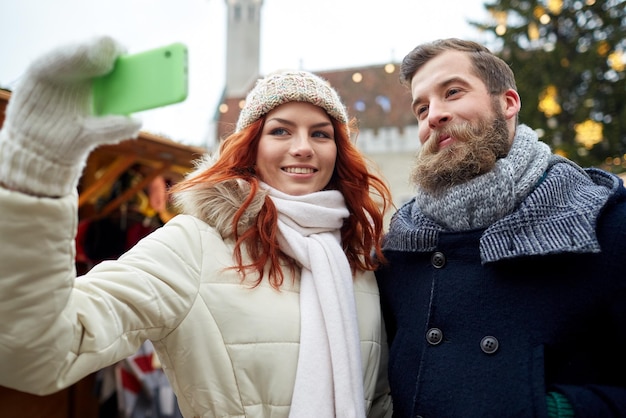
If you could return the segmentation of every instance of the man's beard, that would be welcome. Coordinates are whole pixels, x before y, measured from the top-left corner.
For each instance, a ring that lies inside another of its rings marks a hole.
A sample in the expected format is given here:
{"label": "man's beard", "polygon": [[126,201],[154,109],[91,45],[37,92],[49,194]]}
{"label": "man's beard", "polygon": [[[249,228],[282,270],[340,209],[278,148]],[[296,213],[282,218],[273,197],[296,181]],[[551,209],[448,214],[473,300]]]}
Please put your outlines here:
{"label": "man's beard", "polygon": [[[474,123],[467,122],[448,126],[433,131],[416,156],[410,178],[412,182],[431,194],[437,194],[444,191],[453,186],[464,183],[493,169],[497,160],[506,156],[510,150],[509,133],[505,117],[501,110],[496,107],[495,121],[483,119]],[[456,141],[443,149],[439,149],[439,137],[443,134],[453,137]]]}

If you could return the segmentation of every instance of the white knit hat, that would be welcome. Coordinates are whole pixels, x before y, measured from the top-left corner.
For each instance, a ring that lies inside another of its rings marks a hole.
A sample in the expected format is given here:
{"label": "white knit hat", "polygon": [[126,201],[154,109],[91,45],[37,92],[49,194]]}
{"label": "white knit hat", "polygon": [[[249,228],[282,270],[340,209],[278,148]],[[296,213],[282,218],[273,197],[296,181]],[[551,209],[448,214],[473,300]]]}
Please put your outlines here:
{"label": "white knit hat", "polygon": [[258,80],[255,86],[246,97],[245,104],[239,115],[236,127],[237,132],[243,129],[279,105],[289,102],[307,102],[322,108],[332,117],[342,123],[349,123],[346,109],[336,91],[331,87],[327,81],[309,72],[303,71],[285,71],[278,73],[273,73],[262,79]]}

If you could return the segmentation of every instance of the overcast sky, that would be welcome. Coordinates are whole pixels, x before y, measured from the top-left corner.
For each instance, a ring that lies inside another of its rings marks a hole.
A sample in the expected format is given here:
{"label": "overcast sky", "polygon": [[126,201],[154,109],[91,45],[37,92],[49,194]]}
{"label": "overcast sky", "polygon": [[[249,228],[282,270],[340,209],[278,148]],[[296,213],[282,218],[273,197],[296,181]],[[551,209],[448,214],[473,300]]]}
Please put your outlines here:
{"label": "overcast sky", "polygon": [[[0,15],[3,19],[0,37],[0,87],[12,89],[31,60],[58,45],[104,34],[113,36],[132,53],[174,42],[184,42],[189,48],[190,74],[188,99],[183,103],[145,112],[138,115],[144,122],[144,130],[163,135],[187,144],[202,145],[211,137],[211,123],[224,84],[225,62],[226,0],[6,0],[0,6]],[[313,71],[328,70],[398,61],[418,43],[442,37],[459,37],[486,42],[485,36],[469,25],[467,20],[486,21],[488,15],[483,6],[484,0],[389,0],[381,1],[344,0],[263,0],[261,29],[261,72],[265,74],[279,69],[300,68]]]}

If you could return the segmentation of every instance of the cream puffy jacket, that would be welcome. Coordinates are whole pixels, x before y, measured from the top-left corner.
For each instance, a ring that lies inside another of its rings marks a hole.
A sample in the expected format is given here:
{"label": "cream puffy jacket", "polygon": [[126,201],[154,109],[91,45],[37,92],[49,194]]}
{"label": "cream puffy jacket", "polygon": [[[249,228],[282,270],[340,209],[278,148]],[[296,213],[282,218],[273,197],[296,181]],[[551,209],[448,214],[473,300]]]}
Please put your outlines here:
{"label": "cream puffy jacket", "polygon": [[[288,417],[295,378],[300,336],[299,273],[287,278],[281,292],[271,288],[265,281],[256,288],[242,282],[239,273],[226,269],[232,265],[233,243],[224,224],[232,207],[227,208],[208,201],[206,196],[193,196],[188,205],[212,204],[208,214],[205,209],[189,211],[197,215],[179,215],[139,243],[117,261],[100,263],[85,276],[75,278],[74,267],[77,200],[75,195],[56,199],[32,197],[0,188],[0,234],[2,241],[0,262],[0,385],[38,394],[47,394],[68,386],[85,376],[134,353],[145,339],[152,341],[165,371],[177,395],[180,408],[185,417]],[[370,417],[391,416],[391,407],[386,376],[387,355],[379,305],[379,295],[373,273],[367,272],[355,276],[354,285],[359,318],[366,410]]]}

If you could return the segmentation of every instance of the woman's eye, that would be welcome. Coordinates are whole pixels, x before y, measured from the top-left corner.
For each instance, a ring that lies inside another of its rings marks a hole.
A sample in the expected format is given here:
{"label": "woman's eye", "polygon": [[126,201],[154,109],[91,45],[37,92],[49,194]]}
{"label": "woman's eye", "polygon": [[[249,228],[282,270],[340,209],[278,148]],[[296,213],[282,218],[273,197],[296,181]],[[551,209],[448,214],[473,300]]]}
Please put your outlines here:
{"label": "woman's eye", "polygon": [[277,135],[275,136],[284,135],[288,133],[286,129],[282,128],[275,128],[268,132],[272,135]]}
{"label": "woman's eye", "polygon": [[314,137],[323,138],[332,138],[332,134],[331,136],[329,133],[322,131],[316,131],[312,133],[313,138]]}

